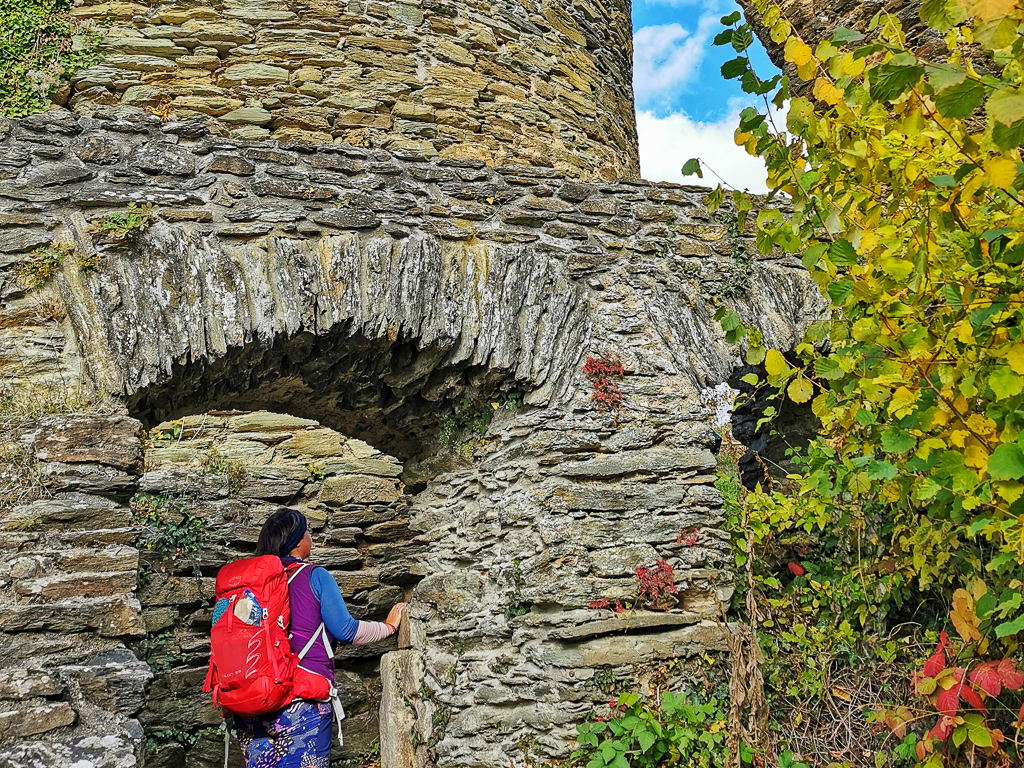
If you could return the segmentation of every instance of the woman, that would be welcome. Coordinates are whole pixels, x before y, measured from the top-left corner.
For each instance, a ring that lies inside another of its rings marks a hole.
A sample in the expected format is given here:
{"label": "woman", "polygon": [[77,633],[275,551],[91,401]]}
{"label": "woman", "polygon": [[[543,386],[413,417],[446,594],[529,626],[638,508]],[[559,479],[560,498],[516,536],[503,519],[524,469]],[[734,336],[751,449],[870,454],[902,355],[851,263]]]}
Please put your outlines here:
{"label": "woman", "polygon": [[[291,615],[289,638],[294,653],[307,648],[300,666],[334,681],[335,671],[333,646],[335,642],[364,645],[385,639],[396,632],[406,603],[399,603],[392,608],[385,622],[357,621],[350,616],[337,583],[323,567],[302,563],[310,554],[312,543],[305,517],[297,510],[284,508],[270,516],[262,528],[257,544],[257,555],[276,554],[290,572],[289,595]],[[237,718],[236,731],[249,768],[328,768],[331,743],[332,707],[330,702],[298,700],[276,714],[252,718]]]}

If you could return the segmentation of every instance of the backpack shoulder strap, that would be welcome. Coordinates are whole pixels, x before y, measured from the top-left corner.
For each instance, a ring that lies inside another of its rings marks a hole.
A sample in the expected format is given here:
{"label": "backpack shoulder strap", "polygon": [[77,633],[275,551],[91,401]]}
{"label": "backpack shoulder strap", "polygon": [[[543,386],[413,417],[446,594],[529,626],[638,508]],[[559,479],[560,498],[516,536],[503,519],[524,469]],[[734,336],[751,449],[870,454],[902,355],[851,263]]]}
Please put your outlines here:
{"label": "backpack shoulder strap", "polygon": [[285,570],[290,574],[288,577],[288,585],[306,568],[310,566],[310,563],[301,562],[290,564],[290,566]]}

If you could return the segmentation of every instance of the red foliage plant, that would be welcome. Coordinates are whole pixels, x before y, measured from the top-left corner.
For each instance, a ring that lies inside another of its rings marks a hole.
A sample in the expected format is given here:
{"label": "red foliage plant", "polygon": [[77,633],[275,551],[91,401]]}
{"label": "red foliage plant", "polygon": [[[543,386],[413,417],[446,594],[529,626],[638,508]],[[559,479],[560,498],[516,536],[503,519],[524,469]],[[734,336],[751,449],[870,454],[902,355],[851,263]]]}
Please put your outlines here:
{"label": "red foliage plant", "polygon": [[597,403],[601,411],[609,410],[616,412],[621,408],[623,401],[623,392],[616,382],[622,380],[626,374],[619,358],[612,356],[602,356],[597,358],[587,357],[583,370],[584,375],[591,381],[594,391],[591,396],[591,400]]}
{"label": "red foliage plant", "polygon": [[672,566],[663,560],[657,562],[653,568],[640,567],[636,568],[636,577],[639,582],[639,597],[644,601],[651,603],[656,603],[660,597],[669,594],[676,594],[678,590],[675,584],[675,575]]}

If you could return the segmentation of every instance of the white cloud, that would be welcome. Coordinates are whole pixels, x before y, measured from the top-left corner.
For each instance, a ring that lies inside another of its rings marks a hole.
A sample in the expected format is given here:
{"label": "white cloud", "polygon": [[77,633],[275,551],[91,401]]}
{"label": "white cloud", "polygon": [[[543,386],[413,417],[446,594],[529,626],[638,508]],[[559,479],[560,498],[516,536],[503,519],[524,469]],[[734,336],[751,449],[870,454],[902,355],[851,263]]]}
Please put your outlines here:
{"label": "white cloud", "polygon": [[[738,122],[738,109],[716,122],[701,122],[693,120],[682,112],[660,117],[649,111],[637,111],[641,176],[646,180],[694,184],[715,187],[719,182],[709,167],[730,186],[756,193],[767,193],[765,166],[760,159],[747,155],[744,149],[735,145],[733,135]],[[694,176],[684,177],[680,171],[684,163],[692,157],[700,157],[705,163],[703,180]]]}
{"label": "white cloud", "polygon": [[716,28],[718,21],[712,16],[704,16],[699,20],[696,33],[692,33],[677,23],[642,27],[634,33],[634,69],[633,84],[637,104],[643,106],[656,97],[670,90],[678,89],[689,81],[695,73],[706,50],[710,33]]}

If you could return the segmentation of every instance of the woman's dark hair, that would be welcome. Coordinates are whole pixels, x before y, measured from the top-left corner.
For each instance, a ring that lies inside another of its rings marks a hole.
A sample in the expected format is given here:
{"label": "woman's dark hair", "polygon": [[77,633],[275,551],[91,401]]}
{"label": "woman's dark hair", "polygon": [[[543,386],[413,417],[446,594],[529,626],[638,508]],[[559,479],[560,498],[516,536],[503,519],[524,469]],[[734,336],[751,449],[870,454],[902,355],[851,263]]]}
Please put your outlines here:
{"label": "woman's dark hair", "polygon": [[307,523],[305,517],[297,510],[289,508],[281,508],[270,516],[264,524],[258,538],[256,552],[258,556],[270,554],[285,557],[302,539],[307,529]]}

